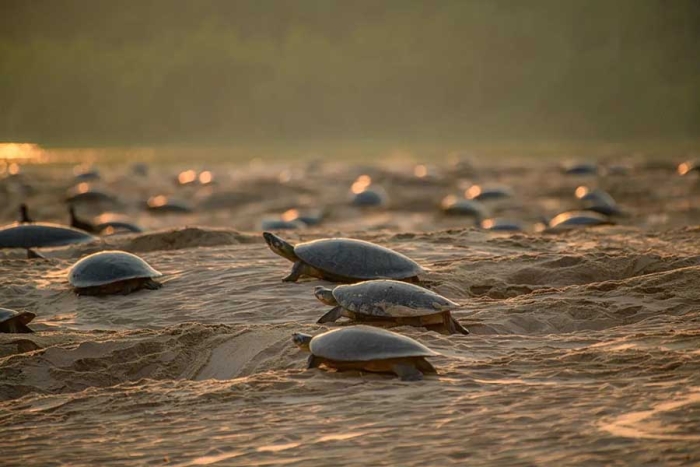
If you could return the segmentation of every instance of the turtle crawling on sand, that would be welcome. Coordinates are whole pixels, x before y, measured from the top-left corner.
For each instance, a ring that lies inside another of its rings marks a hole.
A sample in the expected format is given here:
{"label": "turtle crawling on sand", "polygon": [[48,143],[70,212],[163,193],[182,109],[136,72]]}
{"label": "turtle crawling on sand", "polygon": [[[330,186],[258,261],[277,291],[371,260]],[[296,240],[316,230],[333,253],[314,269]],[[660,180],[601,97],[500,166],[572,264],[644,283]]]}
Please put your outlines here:
{"label": "turtle crawling on sand", "polygon": [[459,308],[458,304],[434,292],[412,284],[390,280],[375,280],[349,285],[341,285],[332,290],[320,286],[316,287],[314,294],[320,301],[335,307],[319,318],[318,323],[333,322],[343,316],[355,321],[360,321],[378,325],[402,325],[421,326],[446,334],[469,334],[469,331],[452,317],[450,311]]}
{"label": "turtle crawling on sand", "polygon": [[425,373],[437,374],[436,370],[424,357],[441,355],[417,341],[406,336],[382,329],[360,325],[328,331],[315,336],[299,333],[293,334],[293,342],[303,350],[311,352],[306,368],[315,368],[321,365],[339,370],[354,370],[395,374],[405,381],[415,381],[423,379]]}
{"label": "turtle crawling on sand", "polygon": [[135,255],[122,251],[103,251],[86,256],[77,262],[70,270],[68,279],[78,295],[90,295],[127,294],[144,288],[153,290],[161,288],[162,284],[152,279],[162,276],[162,274],[150,266],[146,261]]}
{"label": "turtle crawling on sand", "polygon": [[321,239],[303,243],[294,246],[270,232],[264,232],[263,237],[272,251],[294,263],[291,273],[282,280],[286,282],[295,282],[303,275],[310,276],[335,282],[354,282],[373,279],[391,279],[417,282],[419,274],[424,272],[423,268],[411,259],[397,252],[366,241],[344,238]]}
{"label": "turtle crawling on sand", "polygon": [[30,312],[19,312],[4,308],[0,308],[0,332],[5,333],[33,333],[34,331],[26,325],[34,319],[36,315]]}

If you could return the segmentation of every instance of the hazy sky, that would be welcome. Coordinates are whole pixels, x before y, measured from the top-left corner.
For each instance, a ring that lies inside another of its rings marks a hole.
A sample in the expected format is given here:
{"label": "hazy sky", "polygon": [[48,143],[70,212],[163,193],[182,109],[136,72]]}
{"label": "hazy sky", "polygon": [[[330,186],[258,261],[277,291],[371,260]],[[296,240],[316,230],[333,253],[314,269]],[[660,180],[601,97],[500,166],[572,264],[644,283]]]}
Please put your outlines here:
{"label": "hazy sky", "polygon": [[697,138],[700,134],[700,2],[693,0],[579,0],[375,1],[47,0],[1,0],[0,13],[0,140],[70,145],[229,142],[383,140],[417,141],[591,139],[601,140]]}

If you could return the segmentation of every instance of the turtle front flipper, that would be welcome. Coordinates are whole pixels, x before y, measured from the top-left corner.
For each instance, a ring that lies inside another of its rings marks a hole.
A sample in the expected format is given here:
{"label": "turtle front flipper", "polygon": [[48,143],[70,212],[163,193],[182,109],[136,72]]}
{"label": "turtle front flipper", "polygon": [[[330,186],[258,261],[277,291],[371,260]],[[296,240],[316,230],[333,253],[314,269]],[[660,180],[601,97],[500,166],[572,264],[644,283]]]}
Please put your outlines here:
{"label": "turtle front flipper", "polygon": [[451,317],[450,318],[451,328],[454,329],[453,333],[459,333],[465,335],[469,335],[470,333],[468,329],[464,327],[455,319]]}
{"label": "turtle front flipper", "polygon": [[423,373],[413,365],[406,363],[397,363],[393,365],[392,370],[402,381],[419,381],[423,379]]}
{"label": "turtle front flipper", "polygon": [[329,311],[320,318],[317,322],[318,323],[336,322],[339,318],[343,316],[343,308],[340,306],[336,306]]}
{"label": "turtle front flipper", "polygon": [[148,279],[144,281],[144,287],[147,289],[151,290],[155,290],[160,289],[163,285],[163,284],[159,282],[152,279]]}
{"label": "turtle front flipper", "polygon": [[455,334],[459,333],[461,334],[468,335],[469,331],[461,325],[458,321],[453,318],[449,312],[445,312],[443,315],[444,322],[444,326],[448,334]]}
{"label": "turtle front flipper", "polygon": [[296,261],[293,266],[291,271],[289,275],[282,279],[284,283],[285,282],[296,282],[302,275],[306,274],[307,265],[301,261]]}
{"label": "turtle front flipper", "polygon": [[319,358],[312,354],[308,357],[307,362],[307,369],[318,368],[322,362],[322,359]]}

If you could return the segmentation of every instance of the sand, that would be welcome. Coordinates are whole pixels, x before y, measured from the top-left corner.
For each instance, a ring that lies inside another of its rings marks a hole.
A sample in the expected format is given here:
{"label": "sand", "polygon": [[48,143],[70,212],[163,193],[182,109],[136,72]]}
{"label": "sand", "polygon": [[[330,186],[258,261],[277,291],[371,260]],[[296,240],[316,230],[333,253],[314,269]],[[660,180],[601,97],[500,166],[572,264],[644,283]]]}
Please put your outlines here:
{"label": "sand", "polygon": [[[454,168],[444,164],[430,167],[429,177],[417,179],[410,164],[358,166],[347,163],[212,165],[216,185],[177,188],[171,180],[183,167],[154,164],[148,177],[132,176],[128,165],[103,166],[99,185],[117,194],[123,203],[117,210],[147,228],[145,233],[105,237],[97,243],[41,250],[48,260],[26,260],[22,251],[0,249],[0,306],[36,312],[33,335],[0,334],[0,429],[2,465],[496,465],[519,466],[560,465],[697,465],[700,461],[700,187],[697,177],[678,177],[671,164],[653,167],[633,158],[625,175],[566,177],[549,161],[511,159]],[[429,287],[464,306],[453,314],[472,334],[446,336],[422,328],[394,327],[443,354],[431,359],[439,374],[419,382],[403,382],[389,375],[304,369],[306,356],[291,343],[292,332],[316,333],[336,327],[313,324],[329,308],[314,298],[313,287],[333,284],[313,279],[282,283],[292,264],[268,250],[260,234],[260,220],[296,207],[326,208],[329,216],[320,226],[281,234],[293,242],[340,235],[372,241],[410,256],[429,270],[424,278]],[[104,249],[121,249],[137,253],[165,275],[163,289],[106,297],[75,296],[67,282],[67,269],[81,256]],[[71,183],[71,168],[56,164],[26,167],[20,176],[0,181],[6,200],[1,216],[5,224],[14,220],[16,205],[25,200],[38,221],[67,222],[62,196]],[[495,234],[473,228],[471,219],[442,217],[436,207],[443,196],[457,192],[472,181],[511,185],[517,196],[488,206],[495,214],[524,220],[526,232]],[[533,225],[539,217],[577,206],[571,193],[580,183],[607,189],[627,212],[618,224],[554,234],[537,233]],[[347,205],[348,187],[361,174],[368,173],[391,197],[388,207],[362,210]],[[154,216],[140,209],[140,203],[156,193],[176,196],[195,205],[194,213]],[[78,212],[87,218],[106,209],[82,206]]]}

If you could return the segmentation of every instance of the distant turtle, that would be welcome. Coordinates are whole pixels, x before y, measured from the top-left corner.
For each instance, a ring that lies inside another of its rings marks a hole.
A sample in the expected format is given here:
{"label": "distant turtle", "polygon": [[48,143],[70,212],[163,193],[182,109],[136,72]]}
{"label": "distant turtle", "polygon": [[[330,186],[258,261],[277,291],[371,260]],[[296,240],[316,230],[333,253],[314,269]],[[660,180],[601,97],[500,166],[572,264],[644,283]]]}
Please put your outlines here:
{"label": "distant turtle", "polygon": [[60,225],[48,223],[32,223],[24,224],[16,223],[0,228],[0,248],[22,248],[30,251],[30,257],[37,257],[32,255],[31,248],[63,246],[71,244],[90,242],[96,240],[97,238],[83,231]]}
{"label": "distant turtle", "polygon": [[404,255],[384,247],[365,241],[346,238],[333,238],[321,239],[303,243],[294,246],[270,232],[264,232],[263,237],[272,251],[294,263],[291,273],[282,280],[288,282],[296,282],[302,274],[335,282],[354,282],[373,279],[393,279],[414,282],[418,281],[418,275],[423,273],[424,269],[414,261]]}
{"label": "distant turtle", "polygon": [[113,195],[90,186],[87,182],[82,182],[67,191],[67,193],[65,201],[70,204],[76,204],[81,203],[89,204],[93,203],[120,204],[118,199]]}
{"label": "distant turtle", "polygon": [[382,189],[366,188],[366,189],[357,193],[353,193],[351,200],[351,205],[359,207],[377,207],[387,205],[387,195]]}
{"label": "distant turtle", "polygon": [[78,295],[104,295],[121,293],[125,295],[143,288],[154,290],[159,288],[163,285],[153,279],[163,275],[151,267],[146,261],[135,255],[122,251],[104,251],[89,255],[81,259],[72,266],[69,272],[68,279]]}
{"label": "distant turtle", "polygon": [[487,216],[487,211],[484,205],[480,201],[474,200],[470,200],[452,195],[447,195],[442,201],[440,206],[442,211],[445,215],[458,216],[471,216],[479,220]]}
{"label": "distant turtle", "polygon": [[121,221],[115,220],[113,221],[109,221],[97,224],[94,226],[96,231],[102,236],[109,235],[113,235],[121,233],[140,233],[144,231],[141,227],[133,223],[126,221]]}
{"label": "distant turtle", "polygon": [[315,336],[299,333],[293,334],[293,342],[303,350],[311,352],[307,362],[307,368],[315,368],[321,365],[339,370],[353,370],[395,374],[405,381],[415,381],[423,379],[425,373],[437,374],[436,369],[424,358],[441,355],[419,342],[406,336],[386,330],[367,326],[359,325],[329,331]]}
{"label": "distant turtle", "polygon": [[469,334],[469,331],[459,324],[451,315],[450,311],[459,308],[458,304],[436,293],[413,284],[391,280],[373,280],[350,285],[341,285],[332,290],[319,286],[314,291],[315,297],[325,304],[335,306],[316,322],[321,323],[333,322],[343,316],[355,321],[364,321],[370,324],[387,324],[421,326],[446,334]]}
{"label": "distant turtle", "polygon": [[32,333],[35,332],[26,325],[33,320],[36,315],[30,312],[19,312],[4,308],[0,308],[0,332],[5,333]]}
{"label": "distant turtle", "polygon": [[618,215],[622,215],[623,213],[617,203],[611,195],[602,189],[591,189],[584,186],[580,186],[575,191],[575,196],[582,202],[582,206],[584,210],[597,212],[607,216]]}
{"label": "distant turtle", "polygon": [[492,185],[494,186],[482,185],[473,185],[465,191],[465,196],[467,199],[481,201],[488,201],[508,198],[513,196],[513,192],[509,187]]}
{"label": "distant turtle", "polygon": [[77,217],[73,206],[71,204],[69,211],[71,222],[71,226],[77,229],[92,233],[97,233],[101,235],[112,235],[116,233],[138,233],[143,232],[142,228],[132,223],[125,220],[106,220],[99,222],[100,219],[107,219],[114,216],[106,213],[97,218],[98,222],[93,223],[93,222],[83,220]]}
{"label": "distant turtle", "polygon": [[100,174],[98,170],[93,168],[84,170],[78,166],[74,171],[75,175],[74,182],[78,183],[95,181],[101,178]]}
{"label": "distant turtle", "polygon": [[478,227],[483,229],[494,232],[515,232],[523,230],[523,225],[519,221],[501,218],[490,218],[480,221]]}
{"label": "distant turtle", "polygon": [[159,196],[154,196],[148,199],[145,206],[148,211],[155,214],[174,214],[189,213],[193,210],[190,205],[182,201],[170,198],[164,195],[157,195]]}
{"label": "distant turtle", "polygon": [[568,162],[570,163],[563,164],[561,168],[564,174],[569,175],[596,175],[598,172],[598,164],[591,162]]}
{"label": "distant turtle", "polygon": [[592,211],[567,211],[569,212],[560,213],[549,221],[547,230],[559,230],[579,227],[583,227],[599,225],[610,225],[614,224],[608,216]]}

